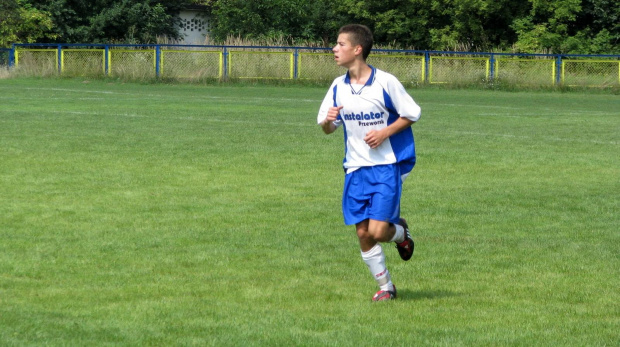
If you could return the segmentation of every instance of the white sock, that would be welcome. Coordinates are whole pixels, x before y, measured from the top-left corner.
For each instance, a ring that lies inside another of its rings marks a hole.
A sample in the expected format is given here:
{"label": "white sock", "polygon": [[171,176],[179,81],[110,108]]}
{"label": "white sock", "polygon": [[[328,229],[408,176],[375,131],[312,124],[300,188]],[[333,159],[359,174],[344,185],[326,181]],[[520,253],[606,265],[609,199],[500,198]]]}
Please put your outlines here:
{"label": "white sock", "polygon": [[403,242],[405,239],[405,232],[404,227],[398,224],[394,224],[396,230],[394,235],[390,242],[394,242],[399,243]]}
{"label": "white sock", "polygon": [[372,276],[376,281],[380,288],[385,291],[393,291],[393,285],[391,281],[390,275],[385,265],[385,256],[383,252],[382,248],[380,244],[376,244],[373,248],[366,252],[361,251],[362,258],[368,267]]}

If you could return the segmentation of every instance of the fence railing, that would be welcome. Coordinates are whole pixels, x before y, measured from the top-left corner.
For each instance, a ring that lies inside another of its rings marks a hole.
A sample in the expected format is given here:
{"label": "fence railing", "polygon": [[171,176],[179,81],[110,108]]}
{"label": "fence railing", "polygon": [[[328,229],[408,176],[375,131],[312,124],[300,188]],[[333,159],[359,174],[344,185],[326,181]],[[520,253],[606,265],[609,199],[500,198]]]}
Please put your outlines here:
{"label": "fence railing", "polygon": [[13,50],[12,49],[4,48],[0,48],[0,68],[7,67],[9,66],[9,57]]}
{"label": "fence railing", "polygon": [[[12,69],[40,76],[59,74],[81,76],[110,75],[130,79],[160,77],[176,79],[272,79],[331,80],[345,72],[334,63],[331,48],[248,46],[174,45],[109,45],[87,44],[14,44],[11,49],[1,49],[0,54],[0,66],[4,62]],[[620,84],[620,55],[572,55],[487,53],[377,49],[369,56],[368,63],[393,74],[406,84],[463,84],[495,82],[523,85],[537,85],[612,86]]]}

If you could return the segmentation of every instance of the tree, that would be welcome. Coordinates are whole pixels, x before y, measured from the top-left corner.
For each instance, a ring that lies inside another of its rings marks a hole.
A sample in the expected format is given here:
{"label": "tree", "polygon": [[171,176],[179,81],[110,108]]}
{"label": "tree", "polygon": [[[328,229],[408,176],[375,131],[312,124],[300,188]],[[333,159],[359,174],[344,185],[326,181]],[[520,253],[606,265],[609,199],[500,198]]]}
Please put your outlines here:
{"label": "tree", "polygon": [[336,8],[346,14],[346,22],[354,22],[366,25],[373,30],[375,41],[379,44],[392,44],[398,46],[422,49],[428,47],[430,40],[428,33],[428,28],[431,10],[431,5],[430,1],[416,0],[401,1],[395,0],[365,0],[361,1],[353,0],[342,0]]}
{"label": "tree", "polygon": [[514,47],[519,51],[526,52],[545,51],[556,53],[574,53],[587,54],[614,53],[619,51],[618,45],[620,41],[620,3],[612,0],[529,0],[532,6],[528,15],[514,20],[513,27],[519,36]]}
{"label": "tree", "polygon": [[334,2],[326,0],[270,0],[256,1],[234,0],[220,0],[208,3],[212,6],[212,15],[211,32],[214,39],[223,41],[229,36],[239,36],[251,39],[285,39],[292,43],[299,41],[315,41],[320,40],[325,41],[335,34],[335,26],[338,21],[338,15],[334,10]]}
{"label": "tree", "polygon": [[575,22],[578,14],[581,10],[581,0],[529,0],[532,6],[529,14],[521,18],[515,19],[512,26],[518,35],[518,39],[515,44],[515,48],[519,51],[526,52],[531,52],[545,50],[552,51],[559,51],[561,45],[564,38],[569,36],[569,29]]}
{"label": "tree", "polygon": [[36,42],[41,39],[53,39],[57,36],[52,32],[53,23],[48,12],[39,10],[20,0],[0,0],[0,47],[5,47],[15,43],[22,42],[31,43]]}
{"label": "tree", "polygon": [[427,50],[466,50],[483,51],[493,50],[527,52],[574,53],[616,53],[620,51],[620,2],[616,0],[532,0],[524,1],[502,0],[229,0],[98,0],[0,0],[0,44],[6,45],[12,42],[121,43],[153,43],[160,37],[180,38],[175,21],[180,10],[188,4],[206,5],[210,12],[212,36],[216,41],[224,41],[230,36],[303,45],[313,43],[329,46],[334,42],[339,26],[350,23],[364,23],[374,31],[376,45]]}
{"label": "tree", "polygon": [[620,53],[620,2],[612,0],[584,0],[582,3],[582,11],[577,15],[576,24],[571,33],[573,36],[565,41],[562,47],[564,52],[571,53],[585,53],[598,54],[602,53],[615,54]]}
{"label": "tree", "polygon": [[470,1],[456,0],[432,0],[431,18],[435,18],[429,27],[430,45],[433,49],[450,50],[454,49],[461,50],[491,50],[500,47],[504,48],[516,38],[516,32],[509,27],[512,19],[527,12],[527,7],[523,3],[510,0],[474,0]]}
{"label": "tree", "polygon": [[114,4],[110,7],[103,10],[90,18],[90,25],[87,32],[93,42],[110,41],[123,41],[127,43],[155,43],[158,36],[164,36],[178,38],[178,33],[174,27],[174,23],[172,15],[168,13],[165,7],[158,3],[153,5],[147,3],[137,2],[124,1]]}
{"label": "tree", "polygon": [[507,46],[517,37],[509,25],[514,17],[527,12],[527,3],[504,0],[393,0],[341,0],[338,9],[349,15],[348,20],[365,24],[373,29],[376,41],[381,44],[391,43],[397,46],[421,49],[451,50],[458,49],[475,49],[482,50],[495,48],[499,45]]}
{"label": "tree", "polygon": [[103,0],[94,2],[83,0],[29,0],[32,6],[49,13],[54,23],[54,29],[59,41],[70,43],[96,43],[113,42],[136,43],[154,43],[159,35],[178,39],[179,33],[175,26],[175,16],[188,1],[156,0]]}

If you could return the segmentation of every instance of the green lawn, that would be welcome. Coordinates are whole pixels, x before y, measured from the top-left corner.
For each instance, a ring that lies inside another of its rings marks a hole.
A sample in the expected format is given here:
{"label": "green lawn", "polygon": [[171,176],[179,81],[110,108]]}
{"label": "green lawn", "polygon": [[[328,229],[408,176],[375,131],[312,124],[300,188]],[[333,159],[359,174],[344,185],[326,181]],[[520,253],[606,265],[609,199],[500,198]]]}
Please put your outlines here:
{"label": "green lawn", "polygon": [[620,344],[620,96],[600,93],[512,92],[424,88],[409,90],[424,111],[420,122],[414,125],[419,163],[405,184],[402,210],[414,234],[416,253],[410,262],[402,262],[392,245],[385,245],[388,267],[399,290],[398,301],[372,304],[370,300],[377,288],[360,256],[354,229],[343,225],[340,209],[343,144],[341,131],[326,137],[315,123],[317,109],[328,87],[226,85],[140,84],[56,79],[0,79],[0,345],[99,346],[103,345],[318,346],[534,346],[616,346]]}

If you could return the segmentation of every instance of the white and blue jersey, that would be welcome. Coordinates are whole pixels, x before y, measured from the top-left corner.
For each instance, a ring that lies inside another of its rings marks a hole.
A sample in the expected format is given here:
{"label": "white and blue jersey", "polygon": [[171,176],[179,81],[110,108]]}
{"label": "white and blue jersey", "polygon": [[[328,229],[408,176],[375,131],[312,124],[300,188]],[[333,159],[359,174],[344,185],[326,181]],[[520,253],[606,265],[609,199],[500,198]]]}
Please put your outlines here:
{"label": "white and blue jersey", "polygon": [[421,109],[415,102],[395,76],[371,66],[372,70],[371,75],[365,85],[352,85],[348,73],[335,79],[321,105],[317,118],[319,124],[325,119],[329,108],[342,106],[339,117],[334,123],[337,127],[344,125],[345,153],[343,168],[349,173],[363,167],[392,164],[398,163],[401,173],[404,177],[410,172],[415,164],[416,159],[413,133],[410,127],[388,138],[378,148],[372,149],[363,139],[370,130],[379,130],[388,126],[402,116],[414,122],[418,120],[421,114]]}

